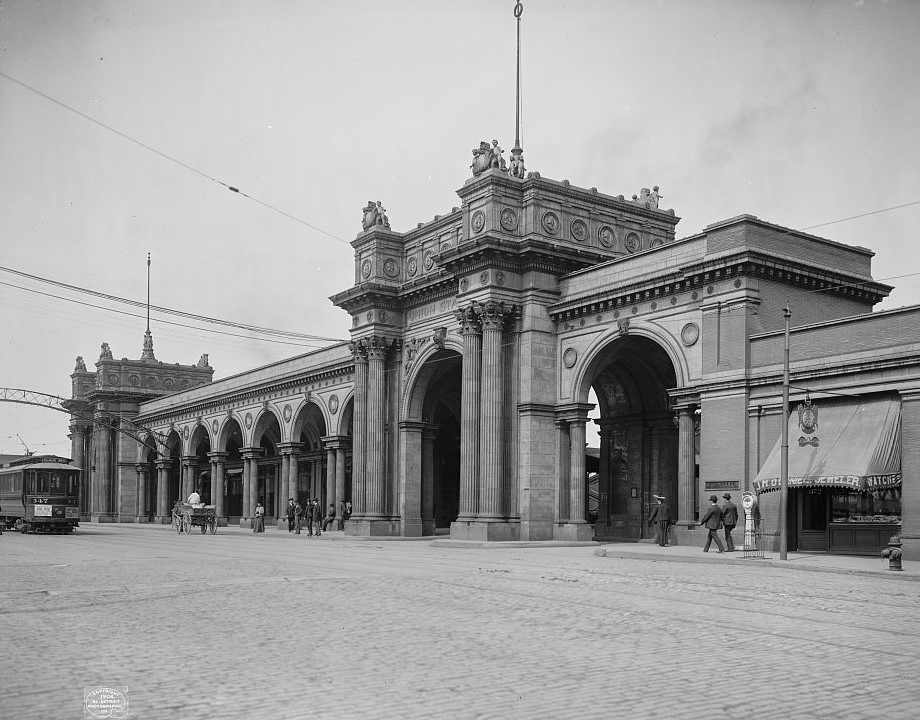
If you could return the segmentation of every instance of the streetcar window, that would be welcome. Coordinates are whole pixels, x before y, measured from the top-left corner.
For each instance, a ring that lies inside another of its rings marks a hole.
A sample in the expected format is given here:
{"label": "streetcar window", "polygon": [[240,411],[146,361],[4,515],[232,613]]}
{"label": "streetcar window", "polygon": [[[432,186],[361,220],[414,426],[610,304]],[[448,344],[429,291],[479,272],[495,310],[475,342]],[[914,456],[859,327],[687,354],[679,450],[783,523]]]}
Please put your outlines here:
{"label": "streetcar window", "polygon": [[36,484],[35,493],[47,493],[49,490],[49,473],[46,471],[41,471],[36,473]]}
{"label": "streetcar window", "polygon": [[79,475],[75,473],[67,476],[67,495],[71,496],[75,496],[79,494]]}
{"label": "streetcar window", "polygon": [[55,472],[50,475],[50,493],[61,493],[63,490],[62,479],[59,473]]}

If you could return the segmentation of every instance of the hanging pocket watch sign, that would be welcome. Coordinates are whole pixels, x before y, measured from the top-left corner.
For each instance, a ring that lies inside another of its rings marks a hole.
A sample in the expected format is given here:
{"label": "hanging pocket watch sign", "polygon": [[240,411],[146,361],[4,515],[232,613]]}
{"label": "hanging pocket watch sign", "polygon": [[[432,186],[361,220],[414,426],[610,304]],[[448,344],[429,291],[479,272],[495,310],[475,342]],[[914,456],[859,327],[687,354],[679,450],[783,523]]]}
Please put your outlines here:
{"label": "hanging pocket watch sign", "polygon": [[800,403],[797,408],[800,429],[804,435],[799,437],[798,443],[801,448],[807,445],[814,447],[819,447],[819,438],[815,435],[818,425],[818,409],[814,407],[808,395],[807,394],[804,403]]}

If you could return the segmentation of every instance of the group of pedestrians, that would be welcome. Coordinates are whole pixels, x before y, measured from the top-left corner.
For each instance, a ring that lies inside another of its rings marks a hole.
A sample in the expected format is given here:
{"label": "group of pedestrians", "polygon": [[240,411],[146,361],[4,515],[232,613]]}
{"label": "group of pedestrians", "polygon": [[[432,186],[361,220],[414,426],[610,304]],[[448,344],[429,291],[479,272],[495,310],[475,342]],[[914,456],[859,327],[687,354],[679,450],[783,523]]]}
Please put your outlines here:
{"label": "group of pedestrians", "polygon": [[[726,492],[722,495],[725,503],[720,507],[717,495],[710,496],[710,504],[700,520],[698,525],[707,527],[708,533],[703,551],[707,553],[714,540],[720,552],[735,552],[732,533],[738,522],[738,511],[731,499],[731,494]],[[673,522],[668,501],[665,496],[653,495],[655,503],[650,512],[648,526],[656,525],[656,538],[659,546],[666,547],[670,545],[670,527]],[[718,533],[721,528],[724,532],[726,546],[723,545]]]}
{"label": "group of pedestrians", "polygon": [[[286,514],[287,516],[289,533],[301,534],[302,529],[305,524],[308,536],[319,536],[337,523],[337,514],[335,505],[330,503],[324,515],[322,505],[316,497],[307,500],[302,504],[293,498],[289,498]],[[350,518],[351,502],[341,502],[341,511],[338,521],[338,529],[344,529],[344,520]]]}

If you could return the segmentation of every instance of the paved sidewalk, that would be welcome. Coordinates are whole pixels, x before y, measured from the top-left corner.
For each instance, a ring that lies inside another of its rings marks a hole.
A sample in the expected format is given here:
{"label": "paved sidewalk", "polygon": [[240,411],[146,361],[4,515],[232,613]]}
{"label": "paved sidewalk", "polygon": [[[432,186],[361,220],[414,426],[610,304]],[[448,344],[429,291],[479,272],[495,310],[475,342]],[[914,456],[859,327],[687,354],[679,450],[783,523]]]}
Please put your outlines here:
{"label": "paved sidewalk", "polygon": [[890,571],[888,560],[866,556],[852,556],[816,553],[787,552],[787,560],[781,560],[778,552],[763,552],[764,558],[745,558],[743,551],[719,553],[716,548],[705,554],[699,546],[677,546],[661,547],[654,543],[640,542],[636,543],[600,543],[594,554],[603,557],[630,559],[644,559],[654,562],[674,562],[764,566],[794,570],[805,570],[846,574],[877,575],[907,580],[920,581],[920,563],[913,561],[903,561],[903,571]]}

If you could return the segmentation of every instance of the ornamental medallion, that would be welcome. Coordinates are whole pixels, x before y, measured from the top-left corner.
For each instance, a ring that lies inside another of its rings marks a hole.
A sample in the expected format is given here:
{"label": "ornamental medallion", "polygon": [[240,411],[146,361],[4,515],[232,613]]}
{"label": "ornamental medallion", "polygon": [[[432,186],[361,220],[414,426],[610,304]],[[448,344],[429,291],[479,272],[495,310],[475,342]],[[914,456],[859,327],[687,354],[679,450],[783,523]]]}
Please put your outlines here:
{"label": "ornamental medallion", "polygon": [[482,231],[484,227],[485,223],[485,215],[481,210],[477,210],[472,216],[471,221],[471,227],[474,233],[478,233]]}
{"label": "ornamental medallion", "polygon": [[571,232],[574,239],[578,242],[585,242],[588,236],[587,226],[583,220],[577,219],[571,223]]}

